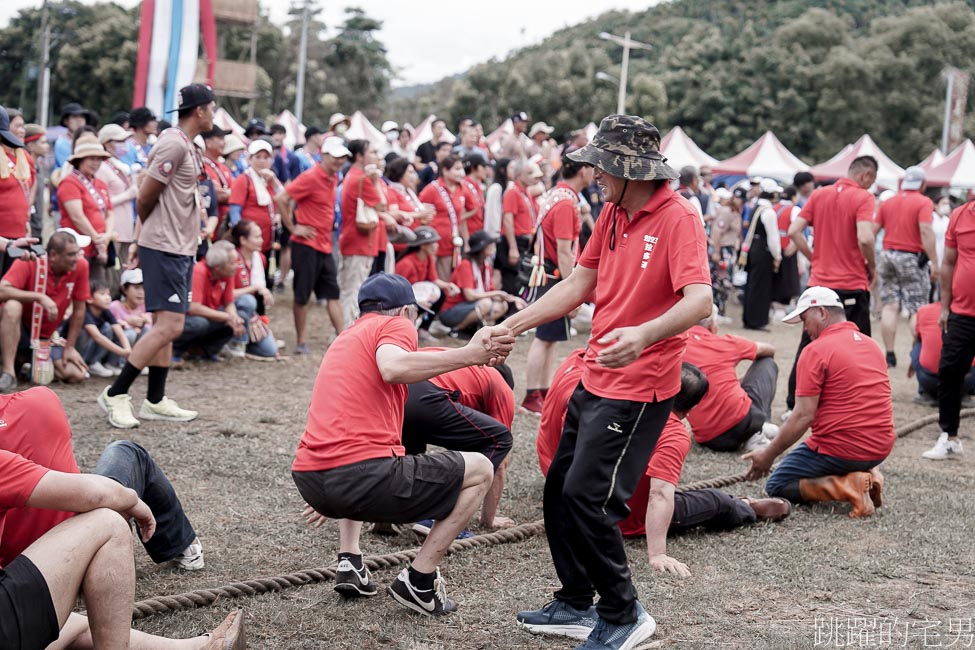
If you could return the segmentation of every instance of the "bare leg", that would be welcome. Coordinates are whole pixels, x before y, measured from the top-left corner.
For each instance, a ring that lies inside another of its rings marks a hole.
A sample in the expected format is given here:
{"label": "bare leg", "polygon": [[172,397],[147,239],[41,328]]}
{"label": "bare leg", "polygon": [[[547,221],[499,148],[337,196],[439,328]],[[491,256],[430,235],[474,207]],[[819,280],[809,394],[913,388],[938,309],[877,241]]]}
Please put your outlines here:
{"label": "bare leg", "polygon": [[288,245],[281,248],[279,257],[280,283],[283,288],[285,284],[287,276],[292,266],[292,257],[290,245]]}
{"label": "bare leg", "polygon": [[296,335],[296,345],[304,343],[308,310],[308,304],[300,305],[296,303],[293,306],[293,312]]}
{"label": "bare leg", "polygon": [[328,313],[336,335],[340,334],[345,328],[343,312],[340,300],[328,300],[326,305]]}
{"label": "bare leg", "polygon": [[[130,630],[129,639],[129,650],[193,650],[206,648],[209,639],[205,636],[200,636],[188,639],[169,639],[152,635],[136,630]],[[57,641],[49,646],[46,650],[93,650],[95,646],[92,641],[88,618],[80,614],[71,613],[67,622],[61,631],[61,635]]]}
{"label": "bare leg", "polygon": [[552,379],[555,348],[555,341],[544,341],[536,338],[532,341],[527,355],[526,368],[526,389],[531,390],[549,387]]}
{"label": "bare leg", "polygon": [[416,571],[423,573],[433,573],[447,549],[457,536],[467,525],[479,506],[492,481],[493,473],[493,465],[484,455],[474,452],[461,452],[465,462],[465,475],[459,496],[452,512],[445,518],[435,523],[417,555],[412,565]]}
{"label": "bare leg", "polygon": [[23,311],[23,304],[14,300],[8,300],[3,306],[0,318],[0,353],[2,353],[2,371],[15,376],[14,367],[16,354],[20,339],[22,329],[21,322]]}
{"label": "bare leg", "polygon": [[170,366],[172,352],[171,343],[182,333],[186,315],[180,313],[165,311],[158,311],[153,314],[153,327],[136,342],[128,359],[129,363],[140,369],[150,365],[164,367]]}
{"label": "bare leg", "polygon": [[481,522],[485,527],[492,528],[506,528],[514,525],[514,521],[506,517],[498,516],[498,506],[503,492],[509,460],[506,457],[494,474],[494,478],[489,490],[485,493],[481,509]]}
{"label": "bare leg", "polygon": [[338,522],[340,534],[340,542],[339,553],[351,553],[357,555],[361,555],[361,551],[359,543],[363,522],[341,518]]}
{"label": "bare leg", "polygon": [[900,303],[888,303],[883,305],[881,315],[881,330],[883,342],[886,351],[893,351],[894,348],[897,322],[900,310]]}

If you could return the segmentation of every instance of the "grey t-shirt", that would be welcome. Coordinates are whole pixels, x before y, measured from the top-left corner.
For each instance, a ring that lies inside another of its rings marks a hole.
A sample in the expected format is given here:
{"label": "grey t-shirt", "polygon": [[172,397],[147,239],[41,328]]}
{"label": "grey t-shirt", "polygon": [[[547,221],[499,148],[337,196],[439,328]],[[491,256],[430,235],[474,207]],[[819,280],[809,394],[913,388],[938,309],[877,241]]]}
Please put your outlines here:
{"label": "grey t-shirt", "polygon": [[158,202],[147,219],[143,222],[138,242],[138,246],[175,254],[193,256],[197,250],[200,233],[199,189],[200,159],[191,151],[193,146],[187,137],[174,127],[166,130],[160,135],[149,156],[145,173],[150,177],[167,186],[160,195]]}

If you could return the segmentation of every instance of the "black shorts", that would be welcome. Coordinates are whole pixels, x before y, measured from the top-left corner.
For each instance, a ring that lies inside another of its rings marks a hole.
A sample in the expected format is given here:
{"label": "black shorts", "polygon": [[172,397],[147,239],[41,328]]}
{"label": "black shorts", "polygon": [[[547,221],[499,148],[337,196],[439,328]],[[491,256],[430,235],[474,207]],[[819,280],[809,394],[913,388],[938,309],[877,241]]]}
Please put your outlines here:
{"label": "black shorts", "polygon": [[193,267],[195,263],[194,256],[180,255],[142,247],[138,248],[139,265],[143,272],[145,299],[145,308],[147,312],[167,311],[184,314],[188,311],[191,298]]}
{"label": "black shorts", "polygon": [[409,393],[404,411],[403,444],[408,454],[423,454],[430,443],[453,451],[481,453],[491,461],[496,470],[507,456],[512,446],[512,434],[507,426],[490,416],[460,403],[460,392],[444,390],[428,380],[409,385]]}
{"label": "black shorts", "polygon": [[[538,326],[537,327],[535,333],[536,338],[543,341],[550,342],[567,341],[570,337],[570,319],[566,316],[564,316]],[[538,288],[533,302],[539,299],[559,282],[559,280],[550,278],[548,283],[539,287]]]}
{"label": "black shorts", "polygon": [[26,650],[43,649],[58,639],[60,631],[57,614],[46,580],[31,560],[21,554],[6,567],[0,570],[0,648],[21,649]]}
{"label": "black shorts", "polygon": [[443,519],[453,510],[464,481],[465,463],[460,452],[448,451],[440,453],[372,459],[324,471],[292,472],[293,479],[303,499],[319,513],[329,518],[388,523],[407,523],[428,519]]}
{"label": "black shorts", "polygon": [[317,299],[338,300],[340,296],[340,292],[337,269],[334,256],[330,253],[324,253],[308,246],[297,242],[291,242],[293,272],[294,304],[303,305],[308,304],[313,290]]}

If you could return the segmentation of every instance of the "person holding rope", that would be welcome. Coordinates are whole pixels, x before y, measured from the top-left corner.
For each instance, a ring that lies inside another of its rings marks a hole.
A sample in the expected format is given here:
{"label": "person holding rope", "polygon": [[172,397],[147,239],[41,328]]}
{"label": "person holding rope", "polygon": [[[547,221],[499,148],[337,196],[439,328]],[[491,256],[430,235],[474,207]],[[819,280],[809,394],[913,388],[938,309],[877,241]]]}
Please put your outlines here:
{"label": "person holding rope", "polygon": [[[633,494],[667,420],[680,387],[681,363],[688,328],[709,314],[712,298],[705,232],[697,210],[669,187],[677,175],[661,156],[658,128],[638,116],[612,115],[603,119],[591,144],[569,154],[569,159],[596,167],[594,175],[608,202],[574,271],[533,304],[504,321],[514,335],[569,313],[596,292],[596,306],[582,380],[571,398],[562,437],[544,486],[545,524],[554,565],[562,586],[552,601],[538,610],[518,612],[517,622],[538,632],[565,634],[569,620],[578,639],[580,627],[592,630],[581,648],[634,648],[653,634],[657,625],[637,599],[618,525],[629,513],[626,503]],[[592,605],[597,591],[601,600]]]}
{"label": "person holding rope", "polygon": [[387,590],[400,605],[424,615],[435,616],[455,611],[457,604],[449,598],[437,565],[458,533],[462,531],[488,492],[496,468],[482,453],[449,451],[433,454],[407,455],[401,440],[408,386],[469,365],[498,365],[513,348],[514,338],[506,327],[484,328],[465,347],[441,351],[417,351],[416,321],[418,309],[410,282],[401,276],[379,273],[365,280],[358,292],[360,317],[329,346],[314,384],[307,422],[292,467],[293,480],[308,506],[305,513],[311,524],[320,525],[324,517],[339,519],[340,541],[337,582],[347,595],[372,596],[379,592],[363,562],[358,542],[363,521],[400,524],[431,518],[437,520],[410,567],[402,571]]}

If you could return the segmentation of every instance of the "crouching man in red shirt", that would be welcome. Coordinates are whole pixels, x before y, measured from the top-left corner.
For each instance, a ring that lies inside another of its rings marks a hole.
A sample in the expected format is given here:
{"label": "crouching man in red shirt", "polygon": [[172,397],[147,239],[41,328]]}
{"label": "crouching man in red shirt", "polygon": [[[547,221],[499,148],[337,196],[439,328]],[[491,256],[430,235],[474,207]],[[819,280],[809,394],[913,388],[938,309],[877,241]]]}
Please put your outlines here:
{"label": "crouching man in red shirt", "polygon": [[321,516],[339,519],[340,545],[336,583],[345,595],[375,596],[377,589],[363,563],[358,541],[363,521],[403,524],[425,519],[437,520],[413,562],[389,587],[389,593],[399,604],[427,616],[441,615],[456,610],[457,604],[449,599],[437,565],[456,535],[463,530],[490,488],[495,469],[490,460],[480,453],[451,451],[407,456],[401,439],[408,386],[466,366],[499,364],[511,350],[515,339],[504,325],[481,329],[464,348],[418,353],[415,321],[419,313],[411,285],[403,276],[378,273],[363,282],[358,294],[359,318],[336,338],[326,352],[314,385],[307,423],[292,468],[293,478],[302,497]]}
{"label": "crouching man in red shirt", "polygon": [[795,503],[830,501],[849,501],[853,506],[850,516],[855,518],[871,516],[881,504],[883,478],[877,467],[891,452],[896,437],[892,419],[891,392],[884,353],[876,342],[846,319],[843,303],[837,293],[825,287],[810,287],[801,296],[794,311],[782,320],[788,323],[802,322],[805,332],[812,341],[800,354],[797,365],[796,407],[779,433],[766,448],[746,454],[741,458],[752,461],[748,474],[749,481],[767,475],[775,459],[798,440],[811,425],[813,434],[787,455],[767,480],[766,491],[770,496],[781,496]]}

